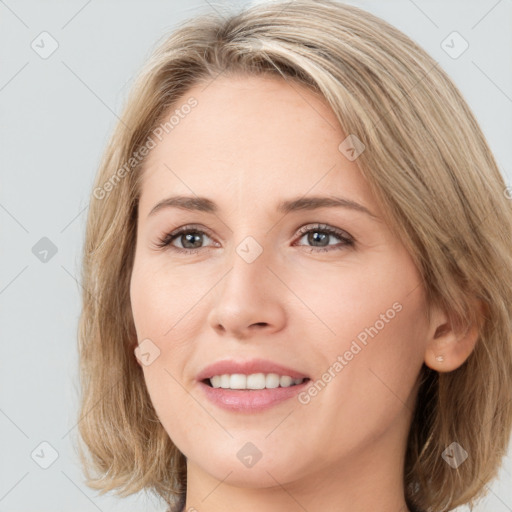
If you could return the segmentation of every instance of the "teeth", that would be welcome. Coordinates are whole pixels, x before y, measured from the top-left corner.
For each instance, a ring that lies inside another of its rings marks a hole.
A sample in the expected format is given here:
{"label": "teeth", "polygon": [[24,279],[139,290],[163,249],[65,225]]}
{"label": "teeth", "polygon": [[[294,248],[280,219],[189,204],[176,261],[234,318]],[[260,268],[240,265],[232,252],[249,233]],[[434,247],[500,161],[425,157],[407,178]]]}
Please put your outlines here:
{"label": "teeth", "polygon": [[291,377],[287,376],[281,376],[280,379],[280,386],[283,387],[288,387],[292,385],[293,381],[293,380]]}
{"label": "teeth", "polygon": [[210,382],[213,388],[240,389],[253,389],[253,390],[269,388],[286,387],[302,383],[305,380],[301,378],[294,379],[289,376],[280,376],[274,373],[265,374],[261,373],[249,374],[251,375],[239,374],[229,374],[217,375],[210,378]]}
{"label": "teeth", "polygon": [[266,375],[265,380],[265,387],[268,388],[275,388],[279,387],[280,383],[280,376],[276,374],[271,373]]}

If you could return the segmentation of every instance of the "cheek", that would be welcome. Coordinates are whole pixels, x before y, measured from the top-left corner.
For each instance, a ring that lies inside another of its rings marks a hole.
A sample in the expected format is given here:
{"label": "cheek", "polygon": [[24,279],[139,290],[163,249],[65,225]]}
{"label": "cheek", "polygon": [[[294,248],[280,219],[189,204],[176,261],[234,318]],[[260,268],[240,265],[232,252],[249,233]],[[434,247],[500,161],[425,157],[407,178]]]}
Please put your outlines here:
{"label": "cheek", "polygon": [[360,255],[339,264],[325,265],[320,270],[318,267],[302,268],[300,273],[293,268],[290,273],[285,275],[285,280],[300,300],[291,312],[294,316],[291,321],[300,325],[305,320],[317,327],[316,337],[312,330],[306,339],[321,339],[330,340],[327,346],[337,346],[341,348],[348,342],[359,335],[362,341],[370,336],[367,330],[389,331],[388,325],[401,325],[395,318],[408,316],[401,313],[407,302],[411,315],[422,314],[423,304],[421,295],[420,278],[413,264],[405,254],[400,252],[375,253],[365,259]]}
{"label": "cheek", "polygon": [[[176,292],[176,282],[167,276],[161,269],[157,271],[143,260],[133,267],[130,289],[131,306],[139,344],[144,342],[145,352],[150,352],[151,364],[141,366],[148,392],[155,410],[166,431],[182,446],[181,438],[186,438],[189,427],[197,422],[197,404],[191,397],[190,393],[184,389],[184,375],[187,370],[187,362],[191,360],[194,348],[190,341],[195,335],[194,329],[203,324],[196,318],[187,297]],[[181,411],[178,416],[174,411]]]}
{"label": "cheek", "polygon": [[186,295],[182,290],[188,290],[173,278],[151,264],[151,262],[141,259],[134,266],[130,286],[130,295],[132,311],[139,341],[147,337],[153,338],[157,341],[163,340],[182,314],[183,305],[187,302]]}
{"label": "cheek", "polygon": [[140,266],[135,266],[133,271],[130,289],[132,312],[141,352],[151,352],[151,364],[142,366],[147,386],[156,408],[155,402],[160,395],[178,396],[180,387],[177,381],[182,381],[182,375],[193,350],[190,338],[194,336],[193,327],[189,317],[194,318],[193,310],[187,314],[183,304],[187,302],[182,295],[170,290],[169,282],[159,273]]}
{"label": "cheek", "polygon": [[371,270],[360,272],[337,271],[328,277],[322,293],[318,293],[318,284],[312,279],[301,280],[300,296],[309,297],[308,306],[321,320],[308,313],[314,319],[307,329],[302,330],[305,340],[316,340],[316,350],[311,353],[311,366],[317,369],[317,385],[311,387],[308,394],[303,396],[304,403],[330,417],[327,423],[341,428],[332,431],[332,435],[336,437],[342,432],[350,432],[354,420],[362,420],[359,435],[368,434],[374,429],[378,429],[389,423],[407,403],[423,361],[427,328],[425,299],[419,276],[413,264],[407,258],[399,259],[395,253],[393,257],[383,258],[366,267]]}
{"label": "cheek", "polygon": [[350,308],[352,315],[343,320],[339,315],[337,323],[331,318],[338,335],[318,346],[323,355],[323,361],[318,357],[319,366],[325,368],[303,399],[305,405],[326,416],[325,424],[331,425],[330,439],[339,439],[339,446],[343,446],[345,436],[350,435],[354,444],[366,443],[382,434],[391,424],[414,409],[414,392],[416,380],[423,362],[427,327],[422,290],[418,289],[396,301],[396,294],[368,295],[368,300],[358,308]]}

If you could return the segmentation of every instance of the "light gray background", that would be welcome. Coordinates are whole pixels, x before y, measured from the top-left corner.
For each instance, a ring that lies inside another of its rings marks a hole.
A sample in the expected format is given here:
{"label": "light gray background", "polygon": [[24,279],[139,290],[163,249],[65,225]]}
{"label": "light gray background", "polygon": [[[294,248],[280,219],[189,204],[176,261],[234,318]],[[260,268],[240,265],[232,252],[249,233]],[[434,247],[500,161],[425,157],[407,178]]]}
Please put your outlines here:
{"label": "light gray background", "polygon": [[[76,412],[78,388],[76,331],[80,305],[79,269],[89,194],[101,154],[132,80],[156,43],[185,18],[231,5],[234,9],[251,2],[161,1],[0,1],[0,170],[1,174],[0,195],[0,332],[1,336],[0,369],[0,512],[113,511],[164,511],[165,505],[142,494],[121,500],[112,495],[102,496],[85,486],[72,443],[76,435]],[[423,0],[362,0],[349,2],[383,17],[419,42],[455,80],[477,117],[509,185],[512,181],[512,0],[433,1]],[[512,511],[511,460],[507,457],[498,479],[490,488],[488,496],[475,510],[497,512]],[[452,31],[458,31],[470,46],[458,59],[452,59],[440,45]],[[42,59],[30,45],[45,30],[58,42],[58,48],[48,59]],[[45,263],[34,255],[31,248],[44,236],[54,243],[58,252]],[[35,461],[50,460],[50,449],[38,446],[46,440],[60,455],[48,469],[42,469]],[[30,457],[35,448],[40,457]]]}

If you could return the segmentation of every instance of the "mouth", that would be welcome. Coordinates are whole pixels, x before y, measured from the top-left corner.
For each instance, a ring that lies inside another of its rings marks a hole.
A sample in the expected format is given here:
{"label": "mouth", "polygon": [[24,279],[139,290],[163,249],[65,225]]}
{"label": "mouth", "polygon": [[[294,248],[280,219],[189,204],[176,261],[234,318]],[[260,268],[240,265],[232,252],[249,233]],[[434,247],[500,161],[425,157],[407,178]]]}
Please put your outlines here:
{"label": "mouth", "polygon": [[284,366],[271,360],[259,359],[243,360],[227,359],[218,361],[202,369],[196,377],[201,392],[207,400],[219,407],[232,412],[251,413],[262,412],[296,396],[310,383],[311,377],[297,369]]}
{"label": "mouth", "polygon": [[204,397],[216,406],[233,413],[243,413],[248,414],[261,413],[277,405],[295,397],[307,387],[311,379],[307,377],[298,377],[292,378],[291,376],[274,374],[222,374],[199,380],[199,385]]}
{"label": "mouth", "polygon": [[201,382],[211,388],[219,388],[237,391],[253,391],[266,389],[285,388],[297,386],[306,383],[310,380],[308,377],[300,378],[296,378],[286,375],[281,375],[274,373],[256,373],[248,375],[242,374],[227,374],[215,375],[209,378],[205,378]]}

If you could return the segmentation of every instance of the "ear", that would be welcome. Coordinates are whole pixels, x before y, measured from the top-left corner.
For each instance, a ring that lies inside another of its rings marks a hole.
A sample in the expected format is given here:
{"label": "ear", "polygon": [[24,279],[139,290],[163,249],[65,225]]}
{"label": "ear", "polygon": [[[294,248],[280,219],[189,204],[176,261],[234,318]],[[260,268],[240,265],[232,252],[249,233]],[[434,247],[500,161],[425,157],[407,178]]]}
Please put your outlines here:
{"label": "ear", "polygon": [[449,372],[454,370],[461,366],[466,360],[474,349],[479,336],[485,315],[485,305],[483,301],[479,299],[473,299],[473,305],[475,312],[476,320],[468,325],[466,325],[466,329],[457,328],[445,312],[437,308],[433,309],[432,316],[425,354],[424,360],[426,365],[430,368],[439,372]]}

